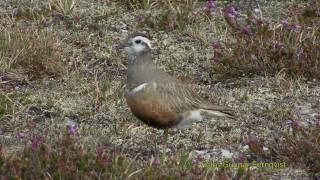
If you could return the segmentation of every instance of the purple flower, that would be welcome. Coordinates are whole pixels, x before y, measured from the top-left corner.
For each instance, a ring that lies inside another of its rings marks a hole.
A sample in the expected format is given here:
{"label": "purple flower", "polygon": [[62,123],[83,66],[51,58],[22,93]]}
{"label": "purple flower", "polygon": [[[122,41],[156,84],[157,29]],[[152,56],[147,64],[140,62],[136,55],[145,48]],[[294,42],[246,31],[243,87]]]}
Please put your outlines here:
{"label": "purple flower", "polygon": [[26,134],[22,132],[20,132],[16,134],[15,137],[19,139],[24,139],[26,136]]}
{"label": "purple flower", "polygon": [[286,20],[284,20],[281,22],[284,28],[295,31],[299,31],[301,29],[301,25],[297,24],[291,24]]}
{"label": "purple flower", "polygon": [[42,143],[43,145],[44,139],[40,136],[36,136],[32,138],[31,141],[31,148],[34,150],[38,149],[38,148]]}
{"label": "purple flower", "polygon": [[216,64],[220,63],[220,59],[218,58],[213,58],[212,61],[215,65]]}
{"label": "purple flower", "polygon": [[234,160],[237,162],[244,162],[246,159],[246,157],[244,153],[239,153],[236,159]]}
{"label": "purple flower", "polygon": [[135,17],[137,18],[136,19],[141,22],[145,21],[145,16],[143,15],[139,15]]}
{"label": "purple flower", "polygon": [[204,170],[205,169],[200,167],[196,167],[192,169],[192,173],[196,176],[199,176],[203,174]]}
{"label": "purple flower", "polygon": [[4,130],[0,128],[0,135],[3,135],[4,134]]}
{"label": "purple flower", "polygon": [[247,35],[251,35],[252,33],[251,27],[250,26],[246,26],[241,28],[241,32]]}
{"label": "purple flower", "polygon": [[303,49],[300,49],[298,53],[297,54],[298,59],[302,59],[306,58],[306,54],[305,54]]}
{"label": "purple flower", "polygon": [[201,161],[200,162],[205,160],[204,156],[199,154],[197,157],[197,161]]}
{"label": "purple flower", "polygon": [[220,43],[221,42],[216,41],[211,44],[211,45],[213,49],[222,49],[222,47]]}
{"label": "purple flower", "polygon": [[75,123],[69,123],[67,126],[67,130],[69,134],[75,134],[77,130],[77,127]]}
{"label": "purple flower", "polygon": [[315,115],[314,114],[314,118],[318,120],[320,120],[320,113],[319,113]]}
{"label": "purple flower", "polygon": [[258,143],[258,139],[257,136],[250,134],[250,136],[249,134],[247,138],[244,142],[244,144],[247,145],[257,144]]}
{"label": "purple flower", "polygon": [[287,20],[283,20],[281,23],[283,26],[284,27],[289,29],[290,25],[288,21]]}
{"label": "purple flower", "polygon": [[292,24],[291,26],[291,30],[298,31],[301,29],[301,25],[297,24]]}
{"label": "purple flower", "polygon": [[302,122],[298,120],[292,120],[290,119],[286,121],[286,126],[290,126],[295,129],[301,129],[303,126]]}
{"label": "purple flower", "polygon": [[216,4],[215,0],[208,0],[204,8],[205,11],[212,13],[214,12],[216,8],[216,6],[215,2]]}
{"label": "purple flower", "polygon": [[228,17],[233,18],[235,18],[238,14],[238,10],[235,6],[231,5],[229,7],[228,5],[225,9],[225,13]]}
{"label": "purple flower", "polygon": [[159,166],[160,164],[160,160],[157,158],[152,158],[150,164],[153,166]]}
{"label": "purple flower", "polygon": [[97,148],[96,152],[97,160],[98,160],[103,163],[107,163],[112,161],[112,159],[110,155],[105,151],[105,147],[101,147]]}

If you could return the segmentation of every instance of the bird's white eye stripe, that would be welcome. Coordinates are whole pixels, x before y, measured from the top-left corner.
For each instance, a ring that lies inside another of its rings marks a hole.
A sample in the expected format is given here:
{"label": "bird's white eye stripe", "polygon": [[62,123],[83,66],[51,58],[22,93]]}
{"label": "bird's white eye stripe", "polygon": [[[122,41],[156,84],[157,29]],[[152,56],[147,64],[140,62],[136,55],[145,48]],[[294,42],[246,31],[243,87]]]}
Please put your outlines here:
{"label": "bird's white eye stripe", "polygon": [[132,41],[140,40],[147,44],[148,45],[150,49],[152,49],[151,42],[148,38],[141,36],[137,36],[133,38]]}

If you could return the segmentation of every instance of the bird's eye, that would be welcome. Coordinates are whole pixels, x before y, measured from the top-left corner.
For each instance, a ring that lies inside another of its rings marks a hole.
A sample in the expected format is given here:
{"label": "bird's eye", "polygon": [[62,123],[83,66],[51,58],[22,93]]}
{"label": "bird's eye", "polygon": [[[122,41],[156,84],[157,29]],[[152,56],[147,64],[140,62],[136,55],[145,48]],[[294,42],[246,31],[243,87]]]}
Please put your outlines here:
{"label": "bird's eye", "polygon": [[137,44],[140,44],[141,42],[141,40],[135,40],[136,45]]}

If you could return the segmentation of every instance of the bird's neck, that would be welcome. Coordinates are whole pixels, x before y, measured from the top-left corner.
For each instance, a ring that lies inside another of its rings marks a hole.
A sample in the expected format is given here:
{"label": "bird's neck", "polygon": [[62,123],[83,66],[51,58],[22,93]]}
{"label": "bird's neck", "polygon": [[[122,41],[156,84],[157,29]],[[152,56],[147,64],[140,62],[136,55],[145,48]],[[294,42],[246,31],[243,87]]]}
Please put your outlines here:
{"label": "bird's neck", "polygon": [[129,55],[129,59],[127,75],[127,83],[130,89],[137,86],[149,81],[150,77],[149,76],[151,75],[150,72],[153,72],[156,68],[155,64],[152,62],[151,53],[152,52],[145,52],[145,53],[137,55]]}
{"label": "bird's neck", "polygon": [[152,63],[151,51],[144,51],[138,54],[129,54],[128,59],[128,66],[136,65],[141,64],[147,64],[151,63],[152,65],[153,61]]}

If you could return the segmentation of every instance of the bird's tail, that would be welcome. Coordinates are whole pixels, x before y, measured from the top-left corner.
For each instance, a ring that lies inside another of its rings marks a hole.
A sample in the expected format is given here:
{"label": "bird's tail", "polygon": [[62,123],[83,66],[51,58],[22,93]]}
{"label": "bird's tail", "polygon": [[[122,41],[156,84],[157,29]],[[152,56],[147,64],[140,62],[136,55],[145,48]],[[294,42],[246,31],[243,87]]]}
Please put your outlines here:
{"label": "bird's tail", "polygon": [[222,106],[209,105],[203,104],[205,105],[201,105],[201,109],[202,109],[210,114],[215,115],[213,116],[226,117],[231,119],[235,119],[235,111],[232,109],[228,107]]}

